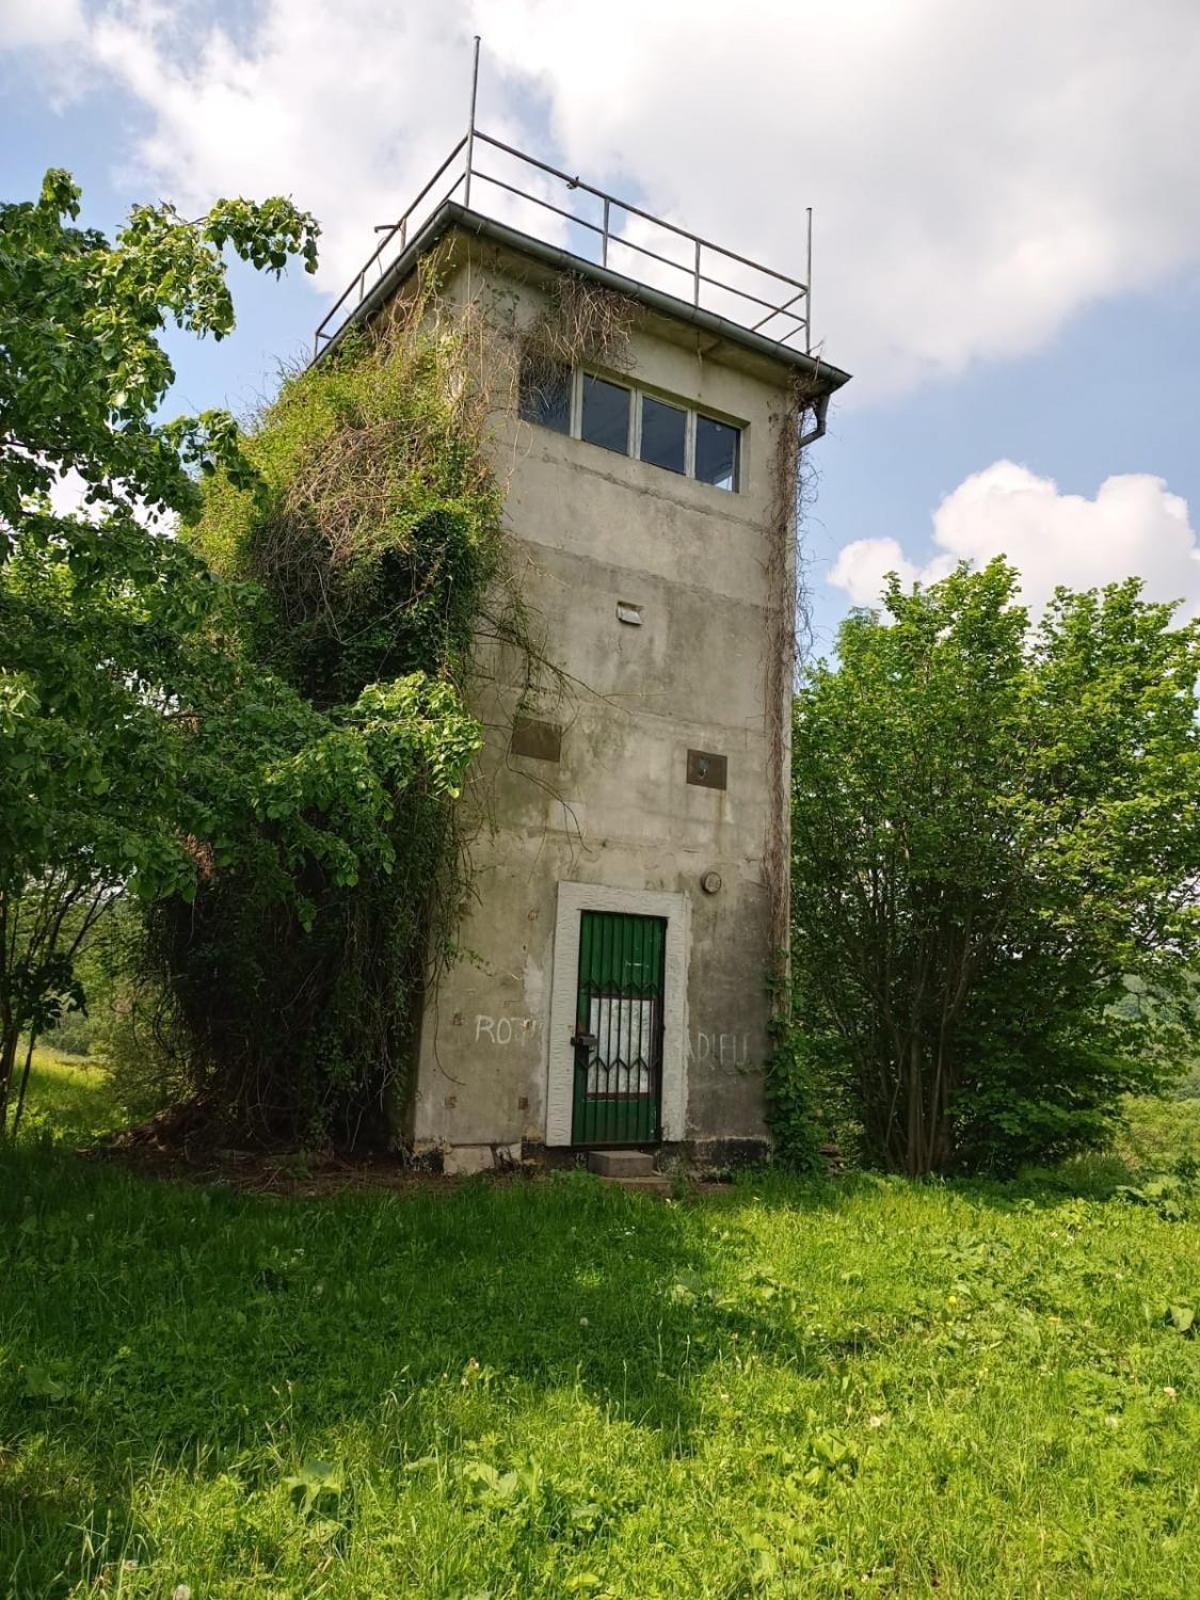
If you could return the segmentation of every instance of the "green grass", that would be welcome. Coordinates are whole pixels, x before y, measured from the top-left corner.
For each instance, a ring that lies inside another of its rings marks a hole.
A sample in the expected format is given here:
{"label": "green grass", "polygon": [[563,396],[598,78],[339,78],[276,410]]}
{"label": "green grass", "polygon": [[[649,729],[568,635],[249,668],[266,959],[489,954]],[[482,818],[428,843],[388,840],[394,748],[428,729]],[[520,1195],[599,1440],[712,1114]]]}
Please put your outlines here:
{"label": "green grass", "polygon": [[652,1597],[1041,1596],[1178,1600],[1195,1592],[1200,1562],[1200,1344],[1163,1319],[1170,1306],[1200,1306],[1200,1222],[1110,1196],[1112,1172],[1086,1163],[1040,1186],[930,1185],[858,1177],[836,1187],[770,1177],[677,1205],[614,1191],[589,1178],[290,1201],[153,1181],[80,1159],[41,1140],[0,1155],[0,1596],[170,1596],[183,1583],[195,1598],[417,1597]]}
{"label": "green grass", "polygon": [[1182,1100],[1139,1100],[1131,1103],[1128,1114],[1128,1124],[1119,1144],[1119,1152],[1135,1169],[1147,1171],[1168,1171],[1186,1161],[1200,1165],[1200,1098]]}
{"label": "green grass", "polygon": [[45,1049],[36,1049],[34,1055],[27,1091],[20,1133],[21,1143],[44,1142],[78,1145],[91,1143],[96,1137],[123,1125],[123,1113],[112,1092],[109,1077],[102,1064]]}

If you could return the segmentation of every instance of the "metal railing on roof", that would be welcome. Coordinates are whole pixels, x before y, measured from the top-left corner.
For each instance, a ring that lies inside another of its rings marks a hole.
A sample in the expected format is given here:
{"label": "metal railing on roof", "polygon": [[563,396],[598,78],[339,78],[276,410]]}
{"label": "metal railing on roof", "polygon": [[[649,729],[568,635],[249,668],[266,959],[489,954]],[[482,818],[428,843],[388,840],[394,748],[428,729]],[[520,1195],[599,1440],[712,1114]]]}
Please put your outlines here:
{"label": "metal railing on roof", "polygon": [[[314,340],[314,358],[333,340],[416,237],[420,227],[460,193],[464,209],[477,208],[481,184],[510,209],[532,207],[552,218],[549,230],[565,236],[570,252],[705,309],[785,347],[811,352],[812,209],[807,207],[806,282],[787,276],[648,212],[487,134],[475,124],[479,45],[477,38],[468,129],[397,222],[383,225],[379,244],[317,327]],[[595,204],[591,217],[553,202],[560,183],[571,196],[585,196]],[[483,169],[477,158],[480,145],[512,164],[507,178]],[[547,193],[539,193],[515,180],[528,170]],[[682,260],[663,253],[673,245],[682,249]],[[734,283],[717,271],[741,280]]]}

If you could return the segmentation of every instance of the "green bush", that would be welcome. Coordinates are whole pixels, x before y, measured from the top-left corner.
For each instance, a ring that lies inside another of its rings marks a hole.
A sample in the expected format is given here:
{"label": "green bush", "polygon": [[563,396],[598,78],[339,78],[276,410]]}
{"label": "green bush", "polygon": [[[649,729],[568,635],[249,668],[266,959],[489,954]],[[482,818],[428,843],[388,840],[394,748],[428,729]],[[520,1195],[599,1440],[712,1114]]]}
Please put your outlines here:
{"label": "green bush", "polygon": [[1197,1019],[1192,978],[1200,929],[1193,889],[1200,863],[1200,725],[1196,720],[1200,633],[1196,623],[1175,625],[1171,607],[1144,602],[1136,580],[1080,595],[1059,591],[1038,626],[1016,602],[1017,574],[1000,560],[906,594],[893,577],[885,596],[886,616],[857,612],[841,627],[838,665],[813,664],[796,696],[793,739],[792,1004],[799,1041],[777,1064],[773,1096],[777,1109],[801,1081],[816,1103],[851,1107],[869,1160],[910,1172],[1013,1169],[1104,1144],[1119,1122],[1124,1096],[1166,1085],[1194,1053]]}
{"label": "green bush", "polygon": [[84,1058],[90,1055],[96,1039],[95,1025],[89,1017],[77,1011],[65,1017],[43,1037],[47,1049],[57,1054]]}

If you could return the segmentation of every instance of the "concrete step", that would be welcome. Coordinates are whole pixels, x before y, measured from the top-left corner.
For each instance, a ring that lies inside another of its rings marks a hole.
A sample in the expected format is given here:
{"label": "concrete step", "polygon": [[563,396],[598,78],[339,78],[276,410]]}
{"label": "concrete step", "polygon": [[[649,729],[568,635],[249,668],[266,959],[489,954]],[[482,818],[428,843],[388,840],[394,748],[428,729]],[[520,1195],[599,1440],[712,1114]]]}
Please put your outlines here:
{"label": "concrete step", "polygon": [[660,1196],[669,1196],[671,1192],[671,1181],[661,1174],[655,1173],[648,1176],[622,1177],[605,1177],[600,1180],[607,1185],[619,1187],[628,1192],[649,1194]]}
{"label": "concrete step", "polygon": [[588,1167],[590,1171],[603,1177],[616,1178],[642,1178],[655,1176],[654,1158],[651,1154],[635,1149],[591,1150],[588,1155]]}

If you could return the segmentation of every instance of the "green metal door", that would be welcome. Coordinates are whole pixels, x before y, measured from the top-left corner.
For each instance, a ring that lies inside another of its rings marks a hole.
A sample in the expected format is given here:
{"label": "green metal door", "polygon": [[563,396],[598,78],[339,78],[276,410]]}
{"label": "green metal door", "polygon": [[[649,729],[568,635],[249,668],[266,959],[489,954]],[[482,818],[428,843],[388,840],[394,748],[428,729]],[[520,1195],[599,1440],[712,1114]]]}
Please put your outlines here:
{"label": "green metal door", "polygon": [[666,919],[586,910],[581,915],[579,967],[575,1034],[575,1069],[572,1143],[576,1146],[641,1145],[660,1141],[664,970]]}

